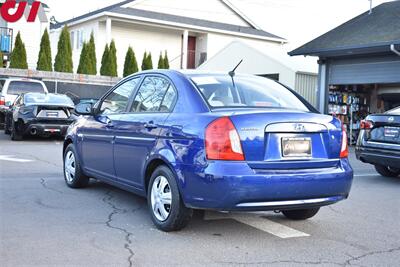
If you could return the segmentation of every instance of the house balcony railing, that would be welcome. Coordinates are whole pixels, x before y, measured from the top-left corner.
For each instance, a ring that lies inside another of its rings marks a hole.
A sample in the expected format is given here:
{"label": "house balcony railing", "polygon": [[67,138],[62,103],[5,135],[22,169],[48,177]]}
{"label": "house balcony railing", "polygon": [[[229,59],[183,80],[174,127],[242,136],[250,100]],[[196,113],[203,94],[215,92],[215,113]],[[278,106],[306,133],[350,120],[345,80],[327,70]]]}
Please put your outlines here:
{"label": "house balcony railing", "polygon": [[13,29],[4,27],[0,27],[0,50],[3,54],[7,54],[11,53],[12,49],[13,37]]}

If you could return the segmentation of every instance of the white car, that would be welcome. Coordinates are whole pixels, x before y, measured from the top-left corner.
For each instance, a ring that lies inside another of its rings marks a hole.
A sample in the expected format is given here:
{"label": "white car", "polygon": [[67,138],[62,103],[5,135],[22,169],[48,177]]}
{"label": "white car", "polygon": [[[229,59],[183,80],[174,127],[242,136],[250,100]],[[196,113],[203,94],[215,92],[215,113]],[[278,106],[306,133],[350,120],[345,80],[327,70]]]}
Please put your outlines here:
{"label": "white car", "polygon": [[41,81],[32,79],[18,78],[9,78],[5,79],[1,89],[0,86],[0,126],[4,125],[5,117],[5,112],[13,103],[18,96],[19,95],[25,93],[48,93],[48,90],[45,84]]}

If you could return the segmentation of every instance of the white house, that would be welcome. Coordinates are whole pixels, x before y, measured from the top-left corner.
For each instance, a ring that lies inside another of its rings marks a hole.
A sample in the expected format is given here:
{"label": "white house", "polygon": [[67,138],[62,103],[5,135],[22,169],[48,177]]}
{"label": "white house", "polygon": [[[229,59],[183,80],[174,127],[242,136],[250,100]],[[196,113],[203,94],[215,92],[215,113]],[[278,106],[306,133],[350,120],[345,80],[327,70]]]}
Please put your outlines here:
{"label": "white house", "polygon": [[288,55],[285,47],[268,47],[260,49],[241,41],[233,41],[199,67],[200,70],[217,71],[228,71],[229,67],[234,68],[240,60],[243,60],[242,64],[238,67],[237,72],[257,75],[274,79],[292,88],[305,98],[316,107],[317,101],[318,65],[316,58],[295,58]]}
{"label": "white house", "polygon": [[118,72],[120,76],[123,71],[123,64],[126,52],[129,46],[133,47],[140,66],[144,52],[152,52],[153,63],[156,67],[160,51],[167,51],[171,68],[196,68],[234,40],[238,40],[261,49],[286,43],[285,39],[265,31],[260,28],[227,0],[127,0],[51,26],[51,36],[52,50],[56,51],[57,43],[62,27],[67,24],[71,32],[71,40],[73,47],[73,58],[75,70],[77,67],[83,42],[88,40],[92,31],[94,33],[98,60],[98,69],[100,69],[100,61],[105,45],[114,39],[117,47]]}
{"label": "white house", "polygon": [[[3,36],[10,36],[11,40],[12,40],[10,49],[12,49],[14,45],[16,36],[19,31],[26,48],[28,65],[29,69],[36,69],[41,38],[43,33],[46,28],[49,28],[50,24],[48,19],[49,15],[50,9],[45,3],[42,3],[41,10],[39,11],[39,15],[34,22],[27,23],[27,18],[29,15],[30,8],[34,0],[26,0],[29,5],[25,10],[24,15],[18,22],[12,23],[6,22],[0,15],[0,34],[3,40]],[[12,51],[1,51],[7,56]],[[18,3],[16,7],[17,9],[19,4]],[[43,11],[44,15],[40,13]]]}

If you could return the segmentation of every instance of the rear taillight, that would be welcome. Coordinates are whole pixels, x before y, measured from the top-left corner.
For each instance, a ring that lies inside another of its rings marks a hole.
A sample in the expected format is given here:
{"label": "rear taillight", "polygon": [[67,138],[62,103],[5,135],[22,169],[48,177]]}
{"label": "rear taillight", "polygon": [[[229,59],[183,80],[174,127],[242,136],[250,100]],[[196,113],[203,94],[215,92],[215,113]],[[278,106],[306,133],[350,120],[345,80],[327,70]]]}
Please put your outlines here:
{"label": "rear taillight", "polygon": [[227,117],[223,117],[216,120],[209,125],[206,130],[205,136],[205,140],[207,159],[212,160],[242,161],[245,160],[240,139],[239,135],[236,129],[231,120]]}
{"label": "rear taillight", "polygon": [[360,128],[365,130],[372,129],[373,127],[373,122],[366,120],[362,120],[360,123]]}
{"label": "rear taillight", "polygon": [[348,142],[347,137],[347,132],[345,128],[343,126],[342,129],[342,142],[341,147],[340,158],[348,158],[349,154]]}
{"label": "rear taillight", "polygon": [[5,98],[6,97],[2,96],[0,98],[0,105],[3,105],[4,107],[5,103]]}

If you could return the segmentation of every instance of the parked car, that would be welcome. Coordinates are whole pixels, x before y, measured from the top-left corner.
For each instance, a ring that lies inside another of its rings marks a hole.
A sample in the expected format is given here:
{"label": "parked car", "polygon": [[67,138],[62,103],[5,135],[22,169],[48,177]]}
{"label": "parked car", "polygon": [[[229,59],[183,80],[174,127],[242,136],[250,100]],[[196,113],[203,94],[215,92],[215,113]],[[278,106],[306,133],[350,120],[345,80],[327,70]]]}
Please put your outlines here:
{"label": "parked car", "polygon": [[371,115],[361,122],[361,131],[357,142],[356,151],[356,155],[359,160],[363,162],[373,164],[377,172],[383,176],[388,177],[396,177],[400,175],[400,106],[383,114],[379,114]]}
{"label": "parked car", "polygon": [[37,136],[48,136],[56,134],[64,136],[70,124],[77,118],[73,113],[75,107],[71,99],[64,95],[41,93],[28,93],[18,96],[13,105],[6,111],[5,134],[11,134],[11,139],[15,141],[22,140],[25,135]]}
{"label": "parked car", "polygon": [[45,84],[41,81],[38,80],[28,79],[10,78],[2,81],[2,87],[0,91],[0,125],[3,126],[5,119],[5,114],[9,108],[14,102],[17,97],[21,94],[30,92],[41,93],[48,93],[48,90]]}
{"label": "parked car", "polygon": [[269,79],[246,75],[167,71],[158,70],[139,73],[122,80],[94,105],[86,104],[77,105],[76,111],[83,115],[68,130],[63,149],[65,182],[69,187],[76,188],[88,186],[89,177],[95,178],[128,191],[147,197],[149,210],[154,224],[163,231],[181,230],[190,220],[193,209],[227,211],[281,211],[288,219],[301,220],[313,217],[321,207],[346,199],[349,195],[353,177],[353,172],[348,160],[347,137],[338,119],[320,114],[300,96],[293,91]]}

